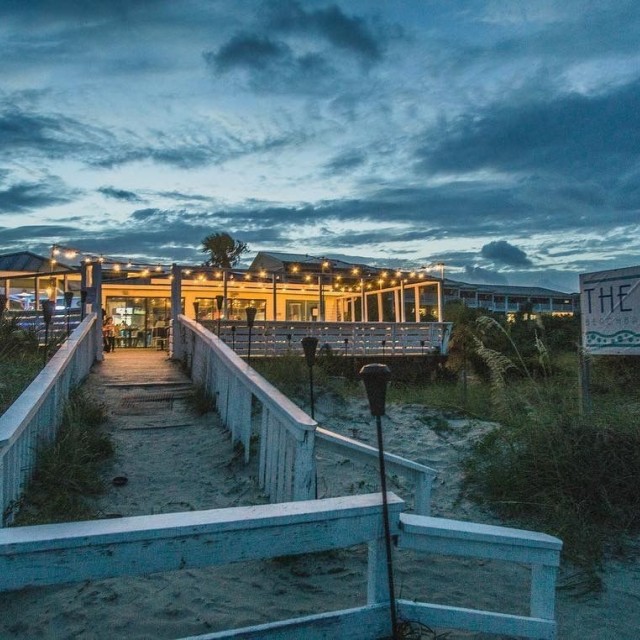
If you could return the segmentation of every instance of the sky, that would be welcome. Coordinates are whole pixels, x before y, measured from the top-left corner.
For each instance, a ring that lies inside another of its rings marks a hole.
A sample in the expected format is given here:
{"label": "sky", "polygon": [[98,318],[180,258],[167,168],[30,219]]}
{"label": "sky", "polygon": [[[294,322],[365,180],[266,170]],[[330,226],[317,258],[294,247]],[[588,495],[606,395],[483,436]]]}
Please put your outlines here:
{"label": "sky", "polygon": [[541,286],[577,292],[578,274],[640,264],[640,3],[635,0],[512,0],[506,1],[350,0],[326,2],[313,0],[0,0],[0,254],[26,250],[49,256],[53,244],[111,257],[163,263],[201,264],[203,238],[222,231],[248,244],[247,261],[258,251],[282,251],[345,259],[393,268],[429,267],[444,262],[445,276],[465,282]]}

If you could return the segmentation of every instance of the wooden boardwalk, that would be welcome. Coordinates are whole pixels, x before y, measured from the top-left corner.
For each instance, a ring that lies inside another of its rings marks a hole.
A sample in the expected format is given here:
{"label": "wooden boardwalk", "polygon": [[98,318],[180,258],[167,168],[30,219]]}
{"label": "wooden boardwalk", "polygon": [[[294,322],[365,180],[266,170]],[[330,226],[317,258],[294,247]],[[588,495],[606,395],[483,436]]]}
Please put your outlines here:
{"label": "wooden boardwalk", "polygon": [[154,349],[118,348],[111,352],[104,354],[104,361],[100,366],[100,374],[106,385],[115,385],[119,384],[137,386],[148,384],[160,385],[164,384],[191,383],[190,378],[181,370],[179,365],[169,359],[167,352]]}

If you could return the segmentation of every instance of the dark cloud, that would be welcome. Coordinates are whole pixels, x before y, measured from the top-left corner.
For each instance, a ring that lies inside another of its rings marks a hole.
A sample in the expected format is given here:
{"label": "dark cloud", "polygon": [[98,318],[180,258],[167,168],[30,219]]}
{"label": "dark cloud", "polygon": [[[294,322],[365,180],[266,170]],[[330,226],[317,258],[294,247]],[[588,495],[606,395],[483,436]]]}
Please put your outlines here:
{"label": "dark cloud", "polygon": [[78,139],[74,133],[81,127],[73,119],[62,116],[46,115],[27,111],[7,104],[0,106],[0,156],[11,157],[16,151],[21,152],[26,150],[51,158],[59,158],[75,152]]}
{"label": "dark cloud", "polygon": [[72,201],[76,192],[69,191],[59,180],[51,179],[45,183],[20,183],[12,185],[4,189],[0,186],[0,214],[11,214],[28,212],[42,208]]}
{"label": "dark cloud", "polygon": [[[382,59],[382,38],[362,18],[347,15],[336,5],[316,10],[308,10],[295,1],[280,3],[267,3],[258,21],[263,23],[253,31],[238,32],[215,50],[203,52],[205,63],[218,76],[238,71],[245,72],[249,89],[261,93],[282,93],[294,95],[338,95],[352,87],[357,78],[361,78],[363,71]],[[304,47],[300,43],[300,36],[304,36]]]}
{"label": "dark cloud", "polygon": [[322,9],[308,11],[298,2],[294,0],[283,2],[270,4],[270,15],[268,26],[278,31],[288,33],[301,33],[314,34],[323,38],[337,48],[356,53],[363,58],[370,61],[378,61],[382,56],[381,44],[363,19],[358,17],[349,17],[335,4]]}
{"label": "dark cloud", "polygon": [[134,211],[130,217],[133,221],[147,221],[155,218],[161,215],[164,215],[162,211],[156,208],[147,208]]}
{"label": "dark cloud", "polygon": [[347,173],[354,169],[358,168],[366,163],[366,156],[362,153],[358,151],[347,151],[337,156],[325,165],[325,170],[328,175],[338,175],[343,173]]}
{"label": "dark cloud", "polygon": [[105,197],[117,200],[129,202],[140,202],[144,200],[135,193],[130,191],[119,189],[112,187],[102,187],[97,190],[105,196]]}
{"label": "dark cloud", "polygon": [[238,69],[248,72],[248,82],[251,90],[262,93],[309,94],[314,95],[336,90],[333,81],[337,82],[338,72],[325,56],[314,52],[306,52],[298,56],[287,44],[257,35],[244,34],[235,37],[216,52],[205,52],[203,56],[206,63],[216,74],[224,74]]}
{"label": "dark cloud", "polygon": [[547,100],[514,105],[506,101],[488,106],[476,113],[468,113],[447,124],[443,133],[429,132],[429,142],[416,151],[422,169],[431,172],[466,172],[487,169],[543,175],[553,173],[581,180],[588,179],[604,184],[615,183],[620,173],[638,165],[637,151],[640,146],[640,80],[596,95],[571,94],[552,96]]}
{"label": "dark cloud", "polygon": [[63,238],[66,243],[73,239],[77,233],[78,227],[59,225],[24,225],[19,227],[9,228],[0,228],[0,253],[7,253],[28,250],[47,256],[50,252],[52,245],[61,242]]}
{"label": "dark cloud", "polygon": [[284,43],[274,41],[266,37],[253,34],[238,34],[219,49],[216,53],[208,52],[204,54],[205,61],[209,64],[214,66],[217,71],[222,73],[236,67],[258,69],[263,70],[275,62],[280,62],[291,59],[292,55],[290,48]]}
{"label": "dark cloud", "polygon": [[526,267],[533,264],[524,251],[504,240],[493,241],[485,245],[481,248],[481,255],[482,257],[495,263],[506,265],[513,267]]}
{"label": "dark cloud", "polygon": [[[0,104],[0,159],[15,160],[16,156],[26,155],[45,161],[51,159],[72,159],[91,167],[108,169],[138,162],[150,161],[180,169],[190,169],[210,165],[220,164],[239,157],[299,144],[308,134],[301,130],[290,130],[284,133],[267,135],[260,139],[242,140],[223,131],[212,131],[209,123],[193,123],[183,131],[178,130],[169,135],[161,131],[144,131],[112,130],[91,125],[76,119],[56,114],[43,114],[31,109],[9,104],[11,100],[5,98],[5,105]],[[113,193],[103,193],[115,197]]]}

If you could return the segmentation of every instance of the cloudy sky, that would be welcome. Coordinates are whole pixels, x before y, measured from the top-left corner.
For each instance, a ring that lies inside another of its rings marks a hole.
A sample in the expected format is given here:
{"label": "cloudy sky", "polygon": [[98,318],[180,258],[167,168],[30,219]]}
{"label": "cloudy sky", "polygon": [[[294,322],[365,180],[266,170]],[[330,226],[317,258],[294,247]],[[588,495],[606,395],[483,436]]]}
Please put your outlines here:
{"label": "cloudy sky", "polygon": [[273,0],[0,0],[0,254],[27,249],[47,255],[53,243],[92,252],[153,262],[201,262],[200,241],[211,232],[225,231],[248,244],[251,251],[276,250],[342,257],[393,267],[445,263],[447,276],[465,281],[539,285],[577,291],[577,273],[640,264],[640,3],[636,0],[461,1],[435,0]]}

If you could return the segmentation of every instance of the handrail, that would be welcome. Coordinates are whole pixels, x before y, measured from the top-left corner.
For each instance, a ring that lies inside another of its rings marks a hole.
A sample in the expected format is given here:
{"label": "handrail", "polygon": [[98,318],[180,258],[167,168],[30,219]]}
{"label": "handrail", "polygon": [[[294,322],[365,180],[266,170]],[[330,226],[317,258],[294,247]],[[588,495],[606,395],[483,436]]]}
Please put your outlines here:
{"label": "handrail", "polygon": [[[420,515],[429,515],[430,509],[432,485],[437,473],[434,469],[389,452],[384,452],[385,466],[387,472],[395,473],[410,478],[415,484],[414,511]],[[366,464],[373,463],[377,464],[379,454],[376,448],[356,440],[321,427],[317,427],[316,431],[317,443],[329,450],[362,462]]]}
{"label": "handrail", "polygon": [[[217,409],[225,425],[231,432],[232,440],[242,442],[246,462],[250,460],[252,419],[251,414],[251,397],[256,398],[261,405],[262,415],[260,434],[259,482],[261,486],[273,501],[283,501],[297,494],[302,500],[316,497],[315,452],[312,442],[332,451],[368,464],[377,460],[378,449],[318,426],[313,419],[258,373],[244,360],[205,326],[181,315],[179,319],[181,330],[190,333],[191,339],[182,336],[193,381],[203,385],[216,402]],[[384,454],[389,471],[409,478],[415,485],[414,509],[416,513],[426,515],[430,513],[431,493],[435,470],[388,452]],[[305,456],[306,461],[299,470],[305,479],[302,487],[289,486],[296,481],[290,467],[297,454]],[[293,449],[287,450],[286,438],[292,438]],[[304,454],[293,452],[304,445]],[[286,430],[287,436],[276,434],[282,429]]]}
{"label": "handrail", "polygon": [[517,616],[419,603],[404,603],[408,614],[433,626],[464,625],[469,629],[476,629],[492,633],[513,635],[531,638],[555,639],[555,587],[562,543],[558,538],[543,533],[498,526],[402,513],[400,517],[399,548],[446,555],[498,560],[528,565],[531,569],[529,616]]}
{"label": "handrail", "polygon": [[25,484],[32,473],[38,447],[41,443],[50,441],[54,438],[61,421],[63,407],[71,388],[79,384],[87,375],[94,360],[96,336],[95,328],[96,314],[89,314],[58,349],[43,369],[8,409],[0,417],[0,506],[2,510],[2,526],[13,517],[13,506],[19,499]]}
{"label": "handrail", "polygon": [[230,430],[233,442],[242,443],[246,463],[250,460],[253,422],[252,407],[254,398],[260,406],[259,483],[272,502],[313,499],[316,492],[316,478],[314,450],[316,422],[261,376],[221,340],[202,326],[183,315],[178,315],[178,329],[184,358],[191,371],[191,376],[196,384],[201,384],[216,403],[216,408],[224,425]]}
{"label": "handrail", "polygon": [[[446,355],[452,326],[450,322],[405,323],[385,322],[312,322],[260,321],[254,323],[251,334],[251,352],[257,355],[266,356],[281,355],[290,352],[292,344],[298,343],[303,336],[314,336],[318,338],[321,346],[337,355],[359,356],[364,355],[420,355],[433,354]],[[249,332],[247,325],[243,322],[223,321],[219,323],[205,320],[203,324],[213,332],[220,330],[220,337],[229,344],[234,343],[236,351],[244,355],[248,352]]]}
{"label": "handrail", "polygon": [[[0,592],[110,577],[147,574],[347,548],[357,544],[368,543],[367,602],[364,606],[197,636],[190,640],[252,639],[295,640],[302,637],[314,640],[330,637],[346,637],[367,640],[390,635],[387,565],[381,522],[382,508],[381,493],[272,505],[264,505],[13,528],[0,530]],[[387,494],[390,530],[401,550],[496,559],[528,565],[532,570],[530,614],[526,616],[398,599],[396,603],[398,618],[431,626],[547,640],[555,638],[555,581],[562,543],[558,538],[535,532],[402,513],[403,501],[392,493]]]}

